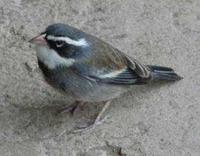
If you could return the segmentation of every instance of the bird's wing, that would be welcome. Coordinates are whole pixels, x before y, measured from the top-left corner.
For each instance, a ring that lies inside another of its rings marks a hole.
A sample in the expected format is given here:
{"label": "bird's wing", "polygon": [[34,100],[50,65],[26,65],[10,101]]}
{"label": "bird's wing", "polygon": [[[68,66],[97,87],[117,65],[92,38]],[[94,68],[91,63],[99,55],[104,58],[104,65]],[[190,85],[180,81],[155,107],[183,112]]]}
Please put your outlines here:
{"label": "bird's wing", "polygon": [[79,74],[84,77],[92,80],[104,83],[120,85],[139,84],[144,83],[143,79],[148,79],[150,76],[150,72],[147,66],[145,66],[140,63],[136,60],[126,55],[110,45],[98,39],[94,38],[93,39],[93,43],[91,48],[92,52],[92,55],[86,59],[88,61],[85,61],[79,64],[76,64],[77,69]]}

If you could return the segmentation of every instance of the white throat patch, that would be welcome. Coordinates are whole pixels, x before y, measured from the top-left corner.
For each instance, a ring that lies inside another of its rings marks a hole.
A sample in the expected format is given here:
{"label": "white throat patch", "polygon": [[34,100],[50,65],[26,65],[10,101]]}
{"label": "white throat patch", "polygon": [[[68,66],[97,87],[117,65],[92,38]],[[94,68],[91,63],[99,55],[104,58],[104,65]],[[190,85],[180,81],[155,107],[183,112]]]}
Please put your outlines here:
{"label": "white throat patch", "polygon": [[82,38],[78,40],[74,40],[68,37],[57,37],[49,35],[48,34],[47,39],[55,41],[63,41],[67,43],[68,44],[76,46],[84,46],[82,47],[88,46],[88,45],[87,41],[83,38]]}
{"label": "white throat patch", "polygon": [[38,59],[43,63],[50,69],[54,69],[58,66],[61,65],[69,67],[69,66],[74,65],[72,64],[76,61],[75,60],[70,58],[68,59],[69,58],[64,58],[58,55],[53,49],[49,49],[48,47],[44,46],[36,46],[35,48],[36,50]]}

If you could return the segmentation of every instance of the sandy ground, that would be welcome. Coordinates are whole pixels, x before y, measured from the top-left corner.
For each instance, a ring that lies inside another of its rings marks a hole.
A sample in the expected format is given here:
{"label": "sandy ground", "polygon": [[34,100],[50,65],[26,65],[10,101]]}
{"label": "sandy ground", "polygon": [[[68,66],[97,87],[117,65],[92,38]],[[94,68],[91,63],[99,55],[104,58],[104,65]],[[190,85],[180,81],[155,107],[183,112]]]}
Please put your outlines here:
{"label": "sandy ground", "polygon": [[[40,0],[0,0],[0,7],[0,130],[0,156],[121,156],[190,156],[200,156],[200,53],[200,0],[58,0],[50,0],[46,1]],[[96,104],[81,106],[73,117],[66,113],[56,116],[56,110],[72,102],[70,98],[56,92],[44,82],[37,65],[35,53],[29,46],[28,40],[40,32],[48,25],[55,22],[67,23],[99,37],[128,54],[147,64],[156,64],[173,67],[179,73],[184,76],[184,80],[171,84],[148,85],[143,87],[134,87],[132,91],[113,101],[111,106],[106,114],[110,117],[102,124],[93,129],[84,133],[72,133],[75,126],[92,118],[103,105]]]}

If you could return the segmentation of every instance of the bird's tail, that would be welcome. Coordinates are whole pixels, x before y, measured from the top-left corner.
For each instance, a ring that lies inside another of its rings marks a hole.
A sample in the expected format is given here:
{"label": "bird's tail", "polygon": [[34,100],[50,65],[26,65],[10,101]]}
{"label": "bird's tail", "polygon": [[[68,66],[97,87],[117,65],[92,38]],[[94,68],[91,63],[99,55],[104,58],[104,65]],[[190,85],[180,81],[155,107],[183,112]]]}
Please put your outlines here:
{"label": "bird's tail", "polygon": [[182,79],[184,78],[175,73],[175,71],[171,68],[159,66],[156,66],[148,65],[149,69],[150,67],[151,73],[151,79],[154,81],[159,81],[157,80],[166,81],[177,81]]}

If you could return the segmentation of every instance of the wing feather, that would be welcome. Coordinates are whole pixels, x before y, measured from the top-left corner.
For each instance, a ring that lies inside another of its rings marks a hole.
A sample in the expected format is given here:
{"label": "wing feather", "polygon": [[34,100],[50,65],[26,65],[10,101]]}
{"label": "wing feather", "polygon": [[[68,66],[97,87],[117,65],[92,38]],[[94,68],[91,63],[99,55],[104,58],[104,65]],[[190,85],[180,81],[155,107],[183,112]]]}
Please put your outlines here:
{"label": "wing feather", "polygon": [[[144,65],[143,66],[140,62],[133,58],[123,53],[122,52],[103,41],[92,36],[90,36],[90,39],[92,43],[90,50],[92,51],[92,55],[89,56],[84,63],[84,60],[80,66],[80,63],[78,69],[80,74],[86,78],[91,79],[98,82],[111,84],[120,85],[126,85],[139,84],[146,83],[145,79],[146,80],[150,78],[150,71],[148,67]],[[82,68],[84,70],[79,70]]]}

